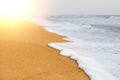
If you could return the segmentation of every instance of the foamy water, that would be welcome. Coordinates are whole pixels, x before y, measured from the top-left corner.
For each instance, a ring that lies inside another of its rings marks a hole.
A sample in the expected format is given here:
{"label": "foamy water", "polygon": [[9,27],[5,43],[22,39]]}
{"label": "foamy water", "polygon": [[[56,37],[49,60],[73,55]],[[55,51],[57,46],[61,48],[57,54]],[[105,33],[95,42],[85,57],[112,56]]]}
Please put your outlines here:
{"label": "foamy water", "polygon": [[61,53],[59,54],[66,56],[71,56],[71,58],[77,60],[78,64],[80,65],[77,65],[81,68],[90,76],[91,80],[120,80],[120,18],[115,16],[53,16],[49,17],[45,20],[41,20],[40,18],[36,18],[32,19],[33,22],[37,24],[44,25],[47,30],[51,32],[66,36],[68,37],[64,39],[71,41],[72,42],[60,43],[50,43],[49,46],[61,50]]}

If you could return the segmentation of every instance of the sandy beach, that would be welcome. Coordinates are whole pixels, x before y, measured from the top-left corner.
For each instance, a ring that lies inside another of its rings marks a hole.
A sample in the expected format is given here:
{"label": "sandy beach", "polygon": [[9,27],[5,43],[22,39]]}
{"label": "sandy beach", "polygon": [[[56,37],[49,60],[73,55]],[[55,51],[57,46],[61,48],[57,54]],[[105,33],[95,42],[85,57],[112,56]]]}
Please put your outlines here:
{"label": "sandy beach", "polygon": [[89,80],[89,78],[84,72],[82,69],[78,68],[77,62],[73,60],[68,57],[62,56],[59,53],[61,52],[48,46],[49,43],[60,42],[67,42],[61,38],[63,38],[63,36],[59,36],[59,35],[48,32],[41,26],[34,24],[33,23],[21,20],[17,20],[9,21],[11,20],[5,21],[7,20],[1,20],[0,29],[0,80]]}

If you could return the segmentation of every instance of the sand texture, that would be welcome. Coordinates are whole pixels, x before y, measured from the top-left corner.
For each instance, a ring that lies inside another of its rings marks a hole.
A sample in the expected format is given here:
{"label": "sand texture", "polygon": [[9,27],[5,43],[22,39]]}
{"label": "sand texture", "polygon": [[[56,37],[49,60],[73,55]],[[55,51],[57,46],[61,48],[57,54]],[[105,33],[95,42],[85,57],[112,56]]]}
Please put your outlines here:
{"label": "sand texture", "polygon": [[59,51],[49,47],[48,44],[48,43],[59,42],[65,42],[65,40],[62,40],[63,36],[59,36],[59,35],[48,32],[40,26],[34,24],[30,22],[20,20],[16,20],[12,21],[1,20],[0,27],[0,80],[89,80],[89,78],[82,70],[78,68],[76,61],[73,60],[68,57],[66,57],[59,55]]}

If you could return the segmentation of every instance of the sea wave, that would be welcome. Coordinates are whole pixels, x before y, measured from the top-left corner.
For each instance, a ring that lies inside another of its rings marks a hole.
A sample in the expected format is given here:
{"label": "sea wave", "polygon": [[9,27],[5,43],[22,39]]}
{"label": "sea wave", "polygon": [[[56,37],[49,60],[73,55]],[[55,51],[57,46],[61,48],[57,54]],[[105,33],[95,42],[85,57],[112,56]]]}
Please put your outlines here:
{"label": "sea wave", "polygon": [[120,80],[120,57],[120,35],[120,25],[119,21],[120,22],[118,18],[116,19],[100,17],[79,17],[75,19],[75,18],[73,19],[69,17],[69,19],[67,16],[63,18],[54,16],[52,20],[47,20],[33,19],[31,21],[37,24],[44,25],[47,30],[51,32],[66,36],[68,37],[64,39],[71,41],[72,42],[60,43],[50,43],[49,46],[57,49],[61,50],[61,52],[60,54],[65,56],[69,56],[73,59],[77,60],[78,64],[79,67],[81,68],[90,76],[91,80],[108,80],[106,79],[113,80]]}

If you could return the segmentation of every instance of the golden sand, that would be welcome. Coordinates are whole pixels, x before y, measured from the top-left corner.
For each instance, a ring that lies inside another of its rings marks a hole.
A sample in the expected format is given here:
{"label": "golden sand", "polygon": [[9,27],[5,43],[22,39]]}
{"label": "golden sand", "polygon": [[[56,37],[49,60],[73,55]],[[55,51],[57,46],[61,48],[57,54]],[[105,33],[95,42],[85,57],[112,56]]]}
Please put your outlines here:
{"label": "golden sand", "polygon": [[89,80],[89,77],[85,74],[83,70],[79,69],[77,64],[76,61],[72,60],[68,57],[66,57],[59,55],[59,51],[49,47],[48,44],[48,43],[59,42],[65,42],[65,40],[62,40],[63,36],[59,36],[59,35],[48,32],[42,27],[26,21],[22,21],[15,21],[11,22],[7,21],[0,21],[3,24],[0,24],[0,80]]}

